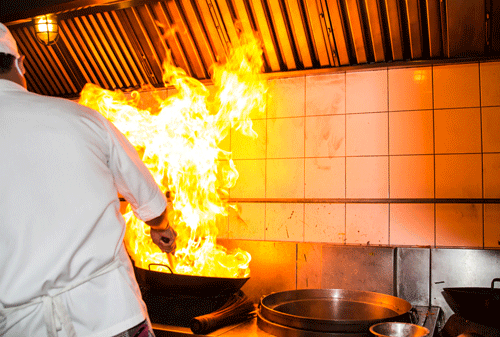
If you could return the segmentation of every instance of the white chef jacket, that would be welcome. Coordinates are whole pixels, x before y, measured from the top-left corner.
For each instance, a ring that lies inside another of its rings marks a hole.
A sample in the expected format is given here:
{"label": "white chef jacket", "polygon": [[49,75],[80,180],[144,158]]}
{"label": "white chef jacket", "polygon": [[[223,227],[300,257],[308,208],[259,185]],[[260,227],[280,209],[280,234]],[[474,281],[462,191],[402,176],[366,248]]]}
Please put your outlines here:
{"label": "white chef jacket", "polygon": [[147,221],[159,216],[166,207],[166,199],[133,147],[115,127],[96,111],[67,100],[30,93],[21,86],[8,80],[0,80],[0,208],[0,336],[47,336],[52,331],[57,331],[57,336],[113,336],[134,326],[148,317],[133,273],[133,269],[123,244],[125,224],[119,209],[118,192],[129,201],[137,217]]}

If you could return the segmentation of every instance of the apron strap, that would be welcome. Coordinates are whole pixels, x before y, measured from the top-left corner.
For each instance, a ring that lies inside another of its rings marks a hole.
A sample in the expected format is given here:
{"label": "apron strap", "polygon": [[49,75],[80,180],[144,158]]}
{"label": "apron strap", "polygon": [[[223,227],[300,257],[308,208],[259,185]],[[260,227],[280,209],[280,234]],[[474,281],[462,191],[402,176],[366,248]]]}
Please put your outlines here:
{"label": "apron strap", "polygon": [[85,283],[91,280],[116,269],[121,265],[120,260],[114,260],[114,261],[92,274],[77,282],[70,284],[52,296],[46,295],[35,298],[29,302],[21,305],[0,309],[0,317],[14,311],[37,304],[42,303],[43,312],[45,325],[46,325],[48,337],[57,337],[58,331],[64,328],[68,337],[77,337],[73,324],[66,307],[62,301],[60,295]]}

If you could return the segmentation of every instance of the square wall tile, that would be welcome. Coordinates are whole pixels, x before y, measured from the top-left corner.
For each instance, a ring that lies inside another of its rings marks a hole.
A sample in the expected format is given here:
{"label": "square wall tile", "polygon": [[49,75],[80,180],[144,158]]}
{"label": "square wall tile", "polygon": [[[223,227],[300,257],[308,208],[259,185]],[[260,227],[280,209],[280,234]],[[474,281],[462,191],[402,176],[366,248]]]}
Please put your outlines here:
{"label": "square wall tile", "polygon": [[305,158],[305,198],[345,198],[345,158],[341,157],[342,158]]}
{"label": "square wall tile", "polygon": [[346,113],[377,112],[384,111],[388,111],[388,72],[386,68],[382,70],[374,70],[354,72],[350,72],[346,73]]}
{"label": "square wall tile", "polygon": [[267,94],[267,118],[292,117],[305,116],[305,77],[301,76],[302,77],[296,77],[273,79],[268,81],[269,87]]}
{"label": "square wall tile", "polygon": [[483,152],[500,152],[500,107],[486,107],[482,109],[482,126],[483,148]]}
{"label": "square wall tile", "polygon": [[304,159],[267,159],[266,190],[266,198],[304,198]]}
{"label": "square wall tile", "polygon": [[298,203],[268,203],[266,206],[266,230],[265,239],[268,241],[287,241],[304,242],[304,204]]}
{"label": "square wall tile", "polygon": [[434,246],[434,204],[390,204],[390,245]]}
{"label": "square wall tile", "polygon": [[297,243],[297,289],[317,289],[321,288],[322,262],[322,244],[312,243]]}
{"label": "square wall tile", "polygon": [[421,110],[417,111],[398,111],[389,113],[389,153],[392,155],[429,154],[433,154],[434,150],[433,112],[432,110]]}
{"label": "square wall tile", "polygon": [[410,110],[417,110],[432,109],[432,67],[417,67],[415,68],[409,68],[389,69],[388,73],[389,79],[389,111]]}
{"label": "square wall tile", "polygon": [[483,247],[483,212],[481,204],[436,204],[436,246],[447,247]]}
{"label": "square wall tile", "polygon": [[482,181],[481,158],[481,154],[474,154],[470,155],[435,155],[435,172],[436,198],[482,198]]}
{"label": "square wall tile", "polygon": [[[483,154],[483,172],[484,194],[484,198],[500,198],[500,153],[496,153],[494,154]],[[499,225],[500,228],[500,222]]]}
{"label": "square wall tile", "polygon": [[264,203],[241,203],[237,205],[237,209],[230,208],[228,219],[229,223],[228,238],[233,239],[258,240],[265,240],[265,212],[266,208]]}
{"label": "square wall tile", "polygon": [[367,114],[354,114],[346,116],[346,156],[352,156],[377,155],[388,155],[388,113],[369,113]]}
{"label": "square wall tile", "polygon": [[345,73],[335,73],[337,74],[332,74],[308,76],[305,77],[306,95],[306,116],[341,114],[345,114]]}
{"label": "square wall tile", "polygon": [[499,249],[500,247],[500,204],[484,204],[484,244],[485,248],[494,248]]}
{"label": "square wall tile", "polygon": [[500,105],[500,62],[484,62],[480,63],[480,70],[481,92],[481,106],[496,106]]}
{"label": "square wall tile", "polygon": [[267,147],[267,158],[304,158],[304,117],[299,118],[290,118],[268,119],[267,122],[267,138],[268,142]]}
{"label": "square wall tile", "polygon": [[252,258],[250,262],[250,279],[245,283],[241,289],[249,298],[254,303],[259,303],[261,297],[279,291],[296,289],[296,269],[297,251],[296,244],[291,242],[273,242],[242,240],[233,240],[223,239],[216,242],[225,247],[230,251],[237,249],[243,250],[249,253]]}
{"label": "square wall tile", "polygon": [[235,160],[234,163],[239,175],[237,180],[235,186],[230,189],[230,194],[231,198],[265,198],[266,164],[265,160]]}
{"label": "square wall tile", "polygon": [[266,120],[261,119],[252,121],[253,125],[252,129],[256,132],[257,136],[256,138],[246,135],[245,135],[238,131],[232,130],[231,133],[231,150],[233,159],[262,159],[266,158]]}
{"label": "square wall tile", "polygon": [[335,116],[324,116],[306,117],[305,121],[306,125],[305,132],[305,157],[322,157],[345,156],[345,115],[337,115]]}
{"label": "square wall tile", "polygon": [[378,157],[346,157],[346,198],[387,198],[389,193],[388,186],[388,168],[389,160],[387,156],[382,156]]}
{"label": "square wall tile", "polygon": [[470,64],[463,64],[445,65],[433,66],[433,73],[434,101],[434,108],[438,109],[472,107],[480,107],[479,90],[479,63],[472,63]]}
{"label": "square wall tile", "polygon": [[387,245],[389,242],[388,234],[389,234],[389,204],[346,204],[346,243],[349,244],[376,245]]}
{"label": "square wall tile", "polygon": [[314,204],[305,204],[304,239],[307,242],[322,242],[343,244],[345,239],[345,204],[338,204],[316,203]]}
{"label": "square wall tile", "polygon": [[481,123],[480,108],[468,108],[466,109],[458,109],[436,110],[434,114],[435,136],[435,152],[444,154],[453,153],[481,153]]}
{"label": "square wall tile", "polygon": [[434,156],[430,155],[416,155],[414,156],[390,156],[390,198],[434,198]]}
{"label": "square wall tile", "polygon": [[228,238],[229,232],[229,221],[228,217],[224,216],[225,215],[220,215],[218,220],[216,222],[217,232],[217,238]]}

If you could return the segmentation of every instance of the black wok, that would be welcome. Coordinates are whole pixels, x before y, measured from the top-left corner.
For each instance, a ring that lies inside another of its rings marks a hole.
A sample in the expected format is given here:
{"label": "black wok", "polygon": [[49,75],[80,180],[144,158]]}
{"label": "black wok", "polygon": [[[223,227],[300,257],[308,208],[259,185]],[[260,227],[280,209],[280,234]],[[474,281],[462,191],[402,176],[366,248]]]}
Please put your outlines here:
{"label": "black wok", "polygon": [[499,317],[500,313],[500,288],[494,288],[495,282],[500,282],[500,278],[494,278],[491,283],[491,288],[471,287],[447,288],[443,288],[443,296],[455,313],[460,315],[464,318],[471,321],[489,326],[500,327]]}
{"label": "black wok", "polygon": [[231,295],[235,293],[248,281],[249,277],[243,278],[234,278],[212,277],[191,275],[175,274],[167,272],[161,272],[134,267],[137,281],[141,288],[146,288],[149,293],[168,294],[168,296],[175,296],[177,295],[195,297],[211,297]]}

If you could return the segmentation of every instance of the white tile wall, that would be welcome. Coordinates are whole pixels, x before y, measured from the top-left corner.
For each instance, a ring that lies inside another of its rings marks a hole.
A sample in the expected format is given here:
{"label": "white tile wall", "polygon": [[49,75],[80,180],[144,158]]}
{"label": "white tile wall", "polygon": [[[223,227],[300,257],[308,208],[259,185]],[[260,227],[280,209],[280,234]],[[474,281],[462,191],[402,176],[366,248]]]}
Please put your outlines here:
{"label": "white tile wall", "polygon": [[487,198],[500,198],[500,61],[494,61],[348,71],[268,80],[270,85],[266,117],[253,121],[260,138],[250,139],[237,135],[231,136],[231,149],[240,177],[230,196],[234,198],[254,198],[256,202],[243,202],[241,212],[230,217],[227,234],[229,238],[274,241],[325,242],[338,244],[500,248],[500,205],[473,203],[450,204],[422,202],[384,203],[346,203],[345,199],[380,199]]}

